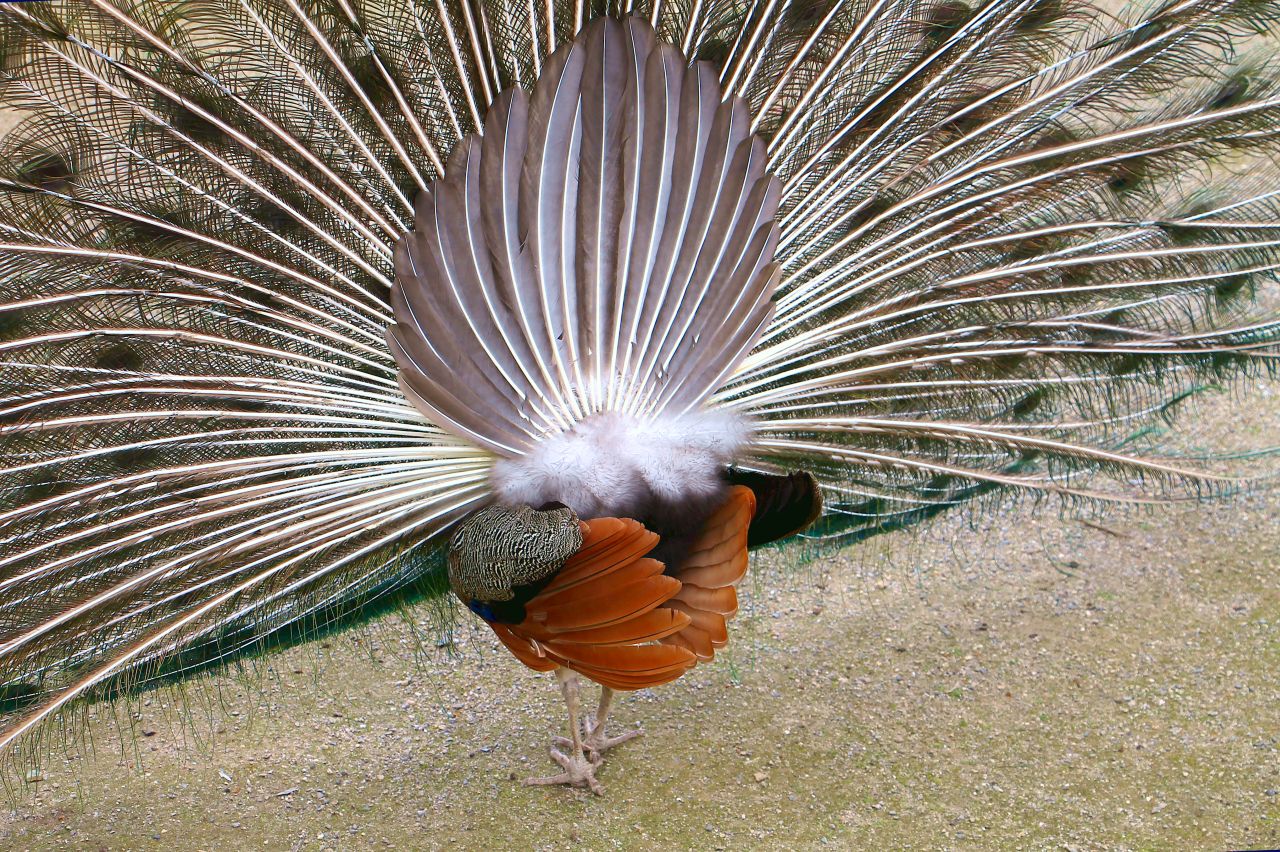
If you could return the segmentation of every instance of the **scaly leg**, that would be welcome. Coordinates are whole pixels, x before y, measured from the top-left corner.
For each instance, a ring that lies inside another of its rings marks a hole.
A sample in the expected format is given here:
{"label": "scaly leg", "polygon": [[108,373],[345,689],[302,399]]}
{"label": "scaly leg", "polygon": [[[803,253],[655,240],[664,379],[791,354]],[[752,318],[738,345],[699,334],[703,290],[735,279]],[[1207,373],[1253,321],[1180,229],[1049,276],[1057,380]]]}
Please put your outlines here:
{"label": "scaly leg", "polygon": [[[636,729],[611,738],[605,734],[605,727],[615,692],[611,688],[602,686],[600,702],[593,720],[589,715],[583,718],[581,728],[582,743],[588,755],[595,759],[613,747],[643,734],[642,729]],[[570,748],[573,744],[569,738],[555,737],[555,743],[564,748]]]}
{"label": "scaly leg", "polygon": [[605,727],[615,692],[607,686],[602,686],[601,698],[593,722],[589,717],[584,720],[584,744],[590,753],[597,755],[602,754],[615,746],[639,736],[644,732],[640,729],[634,729],[613,737],[606,736]]}
{"label": "scaly leg", "polygon": [[565,771],[553,776],[527,778],[524,783],[528,785],[550,785],[561,784],[588,788],[597,795],[603,795],[604,790],[595,777],[595,772],[602,760],[594,751],[591,760],[585,755],[579,726],[580,698],[578,675],[574,672],[563,667],[555,670],[568,709],[570,738],[562,741],[568,743],[570,753],[566,754],[556,749],[554,745],[550,747],[550,755]]}

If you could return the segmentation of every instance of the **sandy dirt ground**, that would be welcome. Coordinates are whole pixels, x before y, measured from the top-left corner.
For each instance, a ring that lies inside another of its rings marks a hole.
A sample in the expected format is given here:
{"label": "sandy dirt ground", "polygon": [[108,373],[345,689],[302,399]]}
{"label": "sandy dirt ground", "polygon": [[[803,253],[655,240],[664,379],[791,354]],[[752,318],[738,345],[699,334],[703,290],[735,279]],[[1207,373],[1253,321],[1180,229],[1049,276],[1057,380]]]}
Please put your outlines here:
{"label": "sandy dirt ground", "polygon": [[[514,661],[479,623],[464,617],[447,645],[433,641],[430,608],[265,658],[251,671],[209,677],[180,694],[156,691],[133,703],[91,708],[81,734],[41,763],[0,807],[0,849],[151,849],[264,850],[658,848],[725,849],[1207,849],[1280,847],[1280,494],[1263,492],[1225,502],[1082,519],[1025,506],[974,519],[955,514],[800,565],[795,548],[758,555],[725,653],[673,685],[623,696],[614,710],[617,727],[643,726],[646,735],[612,752],[601,774],[608,795],[522,786],[517,779],[553,771],[545,746],[562,725],[562,705],[552,677],[533,675]],[[1280,387],[1271,385],[1191,413],[1202,443],[1280,443]]]}
{"label": "sandy dirt ground", "polygon": [[[464,618],[448,646],[416,641],[413,627],[397,618],[260,660],[258,671],[212,677],[179,696],[157,691],[130,705],[93,708],[87,738],[45,759],[0,818],[0,849],[162,849],[705,848],[1209,849],[1280,847],[1280,495],[1262,493],[1223,502],[1082,519],[1024,507],[972,521],[959,513],[798,566],[794,550],[764,552],[755,560],[728,651],[674,685],[624,696],[615,708],[617,726],[643,725],[646,735],[616,750],[601,773],[608,795],[522,786],[517,779],[552,771],[546,744],[562,723],[562,707],[553,679],[523,670],[480,624]],[[1232,406],[1225,400],[1193,414],[1213,436],[1276,438],[1280,395],[1263,387]],[[427,630],[431,612],[424,606],[411,619]]]}

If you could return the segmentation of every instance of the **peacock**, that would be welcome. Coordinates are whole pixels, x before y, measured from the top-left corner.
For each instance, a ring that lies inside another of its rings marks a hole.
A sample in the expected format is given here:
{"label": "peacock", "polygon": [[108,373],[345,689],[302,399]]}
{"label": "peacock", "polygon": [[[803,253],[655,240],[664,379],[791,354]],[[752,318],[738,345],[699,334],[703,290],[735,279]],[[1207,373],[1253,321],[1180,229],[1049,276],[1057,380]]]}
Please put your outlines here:
{"label": "peacock", "polygon": [[[957,505],[992,514],[1019,495],[1090,508],[1224,495],[1269,476],[1249,447],[1211,457],[1172,438],[1167,426],[1183,401],[1272,371],[1280,346],[1275,286],[1280,255],[1280,73],[1266,39],[1280,18],[1276,0],[1162,0],[1116,8],[1080,0],[52,0],[0,4],[0,103],[14,122],[0,149],[0,751],[31,753],[41,733],[77,704],[129,693],[261,649],[273,639],[375,616],[390,599],[449,593],[527,668],[556,674],[570,720],[549,751],[559,772],[527,782],[603,790],[596,776],[606,751],[637,734],[606,732],[614,694],[671,682],[724,648],[751,549],[800,535],[816,550],[907,525]],[[582,710],[582,678],[602,687],[595,713]]]}

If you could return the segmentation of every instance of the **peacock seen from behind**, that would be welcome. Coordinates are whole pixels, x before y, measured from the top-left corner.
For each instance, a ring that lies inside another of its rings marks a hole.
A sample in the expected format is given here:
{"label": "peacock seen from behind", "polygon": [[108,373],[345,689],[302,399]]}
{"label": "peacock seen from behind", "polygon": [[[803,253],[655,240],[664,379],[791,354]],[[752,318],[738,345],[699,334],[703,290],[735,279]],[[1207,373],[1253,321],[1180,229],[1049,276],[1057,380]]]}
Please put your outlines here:
{"label": "peacock seen from behind", "polygon": [[[1017,493],[1095,505],[1187,499],[1239,486],[1212,458],[1174,451],[1162,427],[1182,400],[1268,369],[1280,351],[1274,288],[1280,254],[1280,73],[1264,41],[1280,15],[1272,0],[1171,0],[1113,10],[1075,0],[747,0],[616,3],[360,0],[55,0],[0,6],[0,101],[17,124],[0,142],[0,749],[32,752],[38,735],[72,703],[118,695],[260,647],[280,632],[365,617],[405,590],[450,589],[525,666],[558,676],[571,719],[551,753],[561,771],[529,782],[590,787],[606,750],[636,734],[606,734],[613,693],[670,683],[724,646],[751,548],[805,531],[813,542],[841,543],[964,503],[992,512]],[[580,677],[602,685],[599,709],[583,716]],[[1233,455],[1256,475],[1257,455]]]}

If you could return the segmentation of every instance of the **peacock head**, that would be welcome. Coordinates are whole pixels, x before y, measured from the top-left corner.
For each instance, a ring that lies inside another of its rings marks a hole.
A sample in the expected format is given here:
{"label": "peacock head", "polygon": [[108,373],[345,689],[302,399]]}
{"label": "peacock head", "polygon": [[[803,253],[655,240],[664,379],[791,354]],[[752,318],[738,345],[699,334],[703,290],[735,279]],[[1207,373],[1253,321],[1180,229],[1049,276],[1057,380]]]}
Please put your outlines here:
{"label": "peacock head", "polygon": [[583,545],[583,527],[572,509],[557,503],[535,508],[522,504],[494,503],[465,518],[450,539],[447,561],[449,582],[454,593],[474,612],[489,621],[517,623],[523,619],[525,602],[539,591]]}

